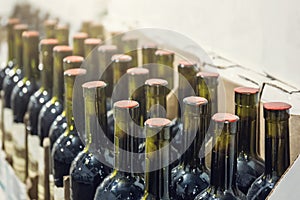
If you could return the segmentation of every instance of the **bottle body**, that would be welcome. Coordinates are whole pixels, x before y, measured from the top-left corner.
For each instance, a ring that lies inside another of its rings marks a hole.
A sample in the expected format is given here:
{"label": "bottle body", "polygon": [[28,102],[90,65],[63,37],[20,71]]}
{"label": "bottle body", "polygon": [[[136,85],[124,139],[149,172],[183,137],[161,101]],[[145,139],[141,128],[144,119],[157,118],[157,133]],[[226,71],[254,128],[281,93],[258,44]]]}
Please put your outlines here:
{"label": "bottle body", "polygon": [[50,144],[50,150],[52,150],[54,144],[59,137],[66,131],[67,127],[67,123],[66,119],[65,112],[62,112],[61,114],[57,116],[53,123],[51,124],[49,132]]}

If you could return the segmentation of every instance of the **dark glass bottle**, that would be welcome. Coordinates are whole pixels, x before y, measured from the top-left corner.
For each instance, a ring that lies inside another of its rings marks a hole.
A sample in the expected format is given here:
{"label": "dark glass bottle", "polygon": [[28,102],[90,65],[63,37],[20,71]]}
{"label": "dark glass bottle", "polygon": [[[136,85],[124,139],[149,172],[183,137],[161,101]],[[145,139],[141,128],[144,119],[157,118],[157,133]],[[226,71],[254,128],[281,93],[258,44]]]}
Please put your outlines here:
{"label": "dark glass bottle", "polygon": [[126,35],[122,37],[122,39],[123,53],[132,57],[132,66],[130,67],[137,67],[138,65],[138,39],[135,37]]}
{"label": "dark glass bottle", "polygon": [[[65,81],[65,104],[66,110],[67,128],[65,132],[58,138],[54,144],[52,151],[52,159],[54,180],[55,186],[59,187],[63,187],[63,176],[69,175],[70,168],[71,164],[74,159],[78,154],[78,153],[82,151],[84,147],[77,131],[75,125],[73,114],[72,102],[73,92],[73,87],[75,80],[76,76],[82,76],[86,74],[86,70],[81,68],[72,68],[64,71]],[[78,65],[78,56],[69,56],[64,59],[64,63],[67,63],[73,65]],[[83,57],[79,57],[82,58],[81,62],[83,61]]]}
{"label": "dark glass bottle", "polygon": [[85,38],[86,40],[88,38],[88,34],[84,32],[81,32],[74,34],[73,39],[73,55],[80,56],[84,57],[84,44]]}
{"label": "dark glass bottle", "polygon": [[137,116],[138,108],[138,102],[129,100],[123,100],[115,103],[114,106],[115,130],[115,154],[114,171],[102,182],[98,188],[95,196],[95,200],[99,200],[108,199],[112,200],[123,199],[134,200],[139,199],[143,196],[144,185],[143,181],[140,176],[135,175],[132,170],[133,168],[132,163],[134,162],[134,158],[132,154],[132,147],[133,137],[129,135],[134,134],[134,122]]}
{"label": "dark glass bottle", "polygon": [[[170,135],[170,129],[171,121],[165,118],[150,118],[145,122],[146,132],[146,150],[145,159],[146,163],[145,170],[145,190],[143,196],[140,200],[162,200],[177,199],[176,194],[171,194],[170,188],[171,182],[171,170],[169,166],[169,156],[171,136]],[[172,199],[171,195],[175,196]]]}
{"label": "dark glass bottle", "polygon": [[[156,77],[164,79],[168,81],[169,89],[169,90],[173,89],[174,85],[174,68],[173,64],[174,60],[174,56],[175,56],[174,52],[163,50],[157,50],[155,53],[155,59],[157,64],[157,68],[154,71],[155,71],[154,74],[156,74]],[[149,70],[152,75],[153,71],[153,70]]]}
{"label": "dark glass bottle", "polygon": [[144,84],[147,79],[148,79],[149,75],[149,71],[148,69],[139,67],[134,67],[136,68],[131,68],[127,70],[127,73],[129,81],[128,92],[129,98],[130,100],[134,100],[138,102],[140,106],[139,105],[140,113],[139,122],[139,126],[143,127],[147,117],[146,107],[145,90]]}
{"label": "dark glass bottle", "polygon": [[58,40],[60,46],[61,45],[69,45],[69,29],[68,25],[58,24],[60,25],[57,25],[54,31],[55,38]]}
{"label": "dark glass bottle", "polygon": [[274,187],[277,182],[290,165],[289,126],[289,109],[292,107],[289,104],[281,102],[269,102],[264,104],[265,131],[265,170],[264,174],[254,181],[249,190],[247,195],[247,199],[252,200],[262,200],[266,199],[269,194]]}
{"label": "dark glass bottle", "polygon": [[40,144],[42,147],[43,141],[43,139],[49,135],[49,130],[51,125],[55,119],[63,110],[64,83],[63,76],[63,58],[64,58],[71,55],[72,53],[72,48],[68,46],[55,46],[53,49],[53,55],[54,61],[53,66],[54,64],[53,71],[53,79],[52,98],[45,104],[43,106],[39,114],[38,121],[38,134],[40,138]]}
{"label": "dark glass bottle", "polygon": [[4,104],[5,108],[11,108],[11,94],[14,87],[23,77],[23,50],[22,33],[28,29],[28,26],[24,24],[19,24],[14,26],[14,35],[15,55],[16,63],[14,67],[10,70],[8,76],[5,77],[3,82],[4,100]]}
{"label": "dark glass bottle", "polygon": [[237,159],[237,187],[245,194],[246,194],[251,185],[259,176],[263,174],[264,170],[264,165],[263,161],[259,156],[257,152],[258,147],[257,134],[258,97],[259,89],[253,88],[243,87],[239,87],[234,89],[235,95],[235,113],[240,119],[238,123],[239,125],[239,130],[237,134],[237,150],[238,154]]}
{"label": "dark glass bottle", "polygon": [[196,76],[196,95],[199,96],[206,98],[208,101],[208,112],[209,112],[211,116],[218,112],[218,79],[219,75],[218,73],[208,72],[198,72]]}
{"label": "dark glass bottle", "polygon": [[[65,107],[63,111],[60,115],[59,114],[51,125],[49,130],[50,146],[50,150],[52,150],[53,145],[59,136],[63,133],[64,133],[67,127],[66,112],[65,113],[66,108]],[[75,34],[73,37],[73,55],[80,56],[84,56],[84,42],[86,38],[87,40],[87,34],[83,32],[82,32]],[[68,66],[71,67],[69,65],[64,65],[64,70],[69,69],[67,68]],[[80,64],[76,67],[80,67],[81,63],[80,61]]]}
{"label": "dark glass bottle", "polygon": [[226,113],[216,113],[212,118],[214,124],[212,149],[211,160],[211,167],[210,186],[205,190],[200,193],[194,200],[212,200],[214,199],[223,200],[246,199],[242,192],[239,191],[236,186],[236,174],[237,162],[236,139],[236,134],[238,129],[237,124],[238,120],[239,120],[238,116]]}
{"label": "dark glass bottle", "polygon": [[56,20],[46,20],[44,23],[44,30],[45,38],[48,39],[55,38],[55,34],[54,32],[56,24],[57,24]]}
{"label": "dark glass bottle", "polygon": [[91,23],[90,28],[90,35],[88,35],[92,38],[98,38],[102,40],[106,39],[105,38],[104,32],[104,28],[102,24],[98,23]]}
{"label": "dark glass bottle", "polygon": [[[111,174],[111,168],[107,166],[98,160],[90,150],[91,149],[98,149],[103,152],[97,141],[99,137],[98,134],[101,134],[99,128],[106,132],[107,126],[107,119],[106,100],[105,91],[106,83],[102,81],[93,81],[82,84],[83,89],[85,105],[85,139],[86,141],[84,150],[78,154],[72,163],[70,170],[71,184],[71,196],[73,200],[79,200],[83,199],[88,200],[93,200],[97,188],[107,175]],[[98,119],[100,122],[101,127],[98,126]]]}
{"label": "dark glass bottle", "polygon": [[2,90],[3,83],[5,76],[7,76],[8,75],[10,70],[14,67],[15,62],[14,57],[15,55],[14,50],[15,50],[13,29],[14,25],[18,24],[19,23],[19,19],[15,18],[10,18],[7,23],[6,27],[7,33],[8,54],[8,61],[5,67],[1,69],[0,74],[0,90]]}
{"label": "dark glass bottle", "polygon": [[11,105],[13,112],[13,119],[15,123],[23,123],[23,119],[26,112],[29,100],[31,95],[38,89],[39,73],[38,64],[39,66],[39,55],[38,51],[39,37],[39,33],[35,31],[25,31],[22,35],[24,47],[23,57],[24,73],[24,78],[17,83],[12,92],[11,97]]}
{"label": "dark glass bottle", "polygon": [[[156,62],[155,57],[155,53],[157,50],[157,46],[154,44],[147,44],[142,46],[142,64],[145,65],[151,64]],[[145,66],[144,66],[142,67],[147,67]]]}
{"label": "dark glass bottle", "polygon": [[184,104],[183,125],[183,135],[181,143],[182,152],[184,151],[180,161],[179,165],[172,170],[172,190],[171,194],[176,194],[175,199],[182,200],[194,200],[197,195],[209,186],[209,173],[206,167],[205,162],[205,136],[207,128],[206,126],[207,114],[207,100],[204,98],[196,96],[190,96],[183,99]]}
{"label": "dark glass bottle", "polygon": [[37,135],[37,130],[38,116],[41,109],[44,104],[50,100],[52,96],[53,78],[53,77],[48,75],[54,74],[53,73],[53,49],[58,43],[59,42],[55,39],[43,39],[40,43],[40,50],[42,58],[42,65],[41,80],[42,84],[39,90],[38,90],[31,96],[29,101],[27,110],[29,117],[28,123],[26,128],[32,136],[33,135]]}
{"label": "dark glass bottle", "polygon": [[152,118],[162,117],[162,118],[166,117],[166,97],[168,89],[167,87],[168,83],[166,80],[162,79],[147,79],[145,83],[146,104],[146,107],[147,119]]}
{"label": "dark glass bottle", "polygon": [[122,54],[114,54],[111,59],[113,66],[112,65],[113,71],[113,82],[114,88],[116,84],[117,85],[121,77],[125,74],[128,69],[132,67],[133,63],[132,62],[132,57],[128,55]]}

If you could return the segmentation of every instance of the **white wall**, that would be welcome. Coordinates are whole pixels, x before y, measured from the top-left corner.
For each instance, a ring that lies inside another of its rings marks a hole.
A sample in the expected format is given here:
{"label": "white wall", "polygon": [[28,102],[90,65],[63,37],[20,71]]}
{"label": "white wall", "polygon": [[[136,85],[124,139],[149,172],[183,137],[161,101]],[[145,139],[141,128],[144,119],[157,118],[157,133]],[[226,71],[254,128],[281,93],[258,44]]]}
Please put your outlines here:
{"label": "white wall", "polygon": [[188,0],[182,1],[172,0],[153,0],[149,1],[133,0],[110,0],[108,7],[108,16],[105,23],[112,29],[123,28],[129,25],[133,27],[152,27],[165,28],[180,32],[191,38],[197,42],[207,50],[211,50],[236,62],[250,68],[254,68],[259,71],[264,71],[288,83],[300,88],[300,80],[298,77],[300,70],[300,42],[300,1],[294,0],[254,0],[250,1],[242,0],[228,0],[224,1],[216,0]]}

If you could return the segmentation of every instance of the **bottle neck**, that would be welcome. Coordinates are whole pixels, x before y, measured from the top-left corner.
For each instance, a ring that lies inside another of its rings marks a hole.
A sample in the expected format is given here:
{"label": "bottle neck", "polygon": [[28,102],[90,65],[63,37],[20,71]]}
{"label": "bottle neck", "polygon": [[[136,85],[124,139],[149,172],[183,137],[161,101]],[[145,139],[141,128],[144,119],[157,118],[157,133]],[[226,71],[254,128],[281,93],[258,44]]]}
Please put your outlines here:
{"label": "bottle neck", "polygon": [[64,87],[63,68],[63,58],[67,57],[67,56],[71,55],[71,52],[54,52],[54,60],[53,67],[54,65],[53,72],[53,97],[57,100],[63,102],[64,91]]}
{"label": "bottle neck", "polygon": [[211,188],[214,188],[214,192],[223,192],[228,190],[233,191],[231,190],[236,190],[236,178],[237,164],[236,143],[236,139],[235,134],[232,134],[230,129],[235,129],[228,124],[220,123],[216,123],[217,125],[214,135],[213,142],[211,166]]}
{"label": "bottle neck", "polygon": [[8,49],[8,60],[11,61],[14,59],[15,54],[14,49],[15,51],[14,39],[13,30],[12,26],[11,26],[7,28]]}
{"label": "bottle neck", "polygon": [[212,115],[218,112],[218,98],[217,100],[218,95],[217,92],[218,94],[217,86],[218,88],[218,83],[213,80],[209,80],[214,78],[198,78],[196,91],[196,95],[199,96],[206,98],[208,101],[208,112]]}
{"label": "bottle neck", "polygon": [[19,32],[21,31],[16,31],[14,35],[15,42],[14,43],[15,61],[17,65],[16,65],[19,69],[23,69],[23,46],[22,37],[22,33]]}
{"label": "bottle neck", "polygon": [[53,46],[51,46],[51,47],[42,51],[42,60],[43,68],[41,74],[42,85],[41,85],[43,89],[49,92],[53,91],[52,90],[53,84],[53,54],[52,50]]}
{"label": "bottle neck", "polygon": [[142,61],[143,65],[154,63],[155,63],[155,53],[157,49],[158,48],[142,48]]}
{"label": "bottle neck", "polygon": [[258,157],[257,150],[257,131],[256,133],[257,127],[257,105],[248,106],[235,104],[235,113],[240,117],[239,124],[240,130],[237,135],[238,140],[238,155],[243,157],[248,158],[248,156],[256,158]]}
{"label": "bottle neck", "polygon": [[268,178],[281,177],[286,170],[290,164],[290,157],[289,134],[289,124],[288,119],[282,120],[267,120],[266,118],[265,129],[265,174]]}
{"label": "bottle neck", "polygon": [[146,85],[146,103],[147,119],[151,118],[160,117],[166,117],[166,109],[167,105],[166,104],[166,100],[167,88],[163,86],[153,85],[155,86]]}
{"label": "bottle neck", "polygon": [[23,39],[24,43],[23,61],[24,69],[24,78],[28,79],[32,81],[36,80],[38,77],[38,65],[39,61],[38,46],[38,37],[34,38],[27,38]]}
{"label": "bottle neck", "polygon": [[[145,163],[146,167],[145,178],[145,193],[148,193],[154,196],[158,199],[169,199],[170,197],[171,173],[171,169],[169,163],[170,151],[169,146],[170,148],[170,134],[169,129],[163,129],[159,131],[154,129],[150,131],[153,132],[149,134],[154,136],[146,137],[146,158]],[[156,168],[159,168],[153,171],[151,170]],[[149,130],[147,133],[148,134]]]}
{"label": "bottle neck", "polygon": [[181,118],[181,116],[184,111],[180,109],[184,106],[180,106],[180,103],[184,101],[182,100],[186,97],[190,96],[195,95],[194,86],[195,88],[195,79],[196,71],[193,66],[187,67],[181,67],[181,65],[179,65],[178,68],[179,76],[178,95],[178,101],[179,103],[177,115],[178,120],[182,119]]}
{"label": "bottle neck", "polygon": [[[211,119],[206,115],[204,114],[196,115],[195,111],[190,108],[186,106],[186,108],[183,120],[183,144],[182,144],[184,149],[187,149],[185,153],[182,155],[181,166],[183,166],[186,170],[198,168],[202,170],[206,168],[205,163],[205,136],[207,129],[206,125],[208,124],[206,120]],[[195,136],[192,140],[192,143],[191,141],[191,137],[192,139],[194,135]],[[195,113],[194,116],[190,113]]]}
{"label": "bottle neck", "polygon": [[67,126],[67,130],[68,134],[72,134],[73,130],[75,129],[75,125],[73,113],[73,106],[72,102],[73,94],[73,88],[76,76],[65,76],[65,89],[64,104],[66,115]]}

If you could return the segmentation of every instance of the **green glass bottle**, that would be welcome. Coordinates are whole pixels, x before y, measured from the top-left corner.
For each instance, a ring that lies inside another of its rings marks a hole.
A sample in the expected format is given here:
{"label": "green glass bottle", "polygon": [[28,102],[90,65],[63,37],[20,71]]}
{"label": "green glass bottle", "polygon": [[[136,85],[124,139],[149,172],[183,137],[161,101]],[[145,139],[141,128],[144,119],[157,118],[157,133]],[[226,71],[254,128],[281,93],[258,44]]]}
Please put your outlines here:
{"label": "green glass bottle", "polygon": [[[155,59],[157,64],[157,68],[155,70],[154,74],[157,74],[156,77],[164,79],[168,81],[169,86],[170,90],[173,89],[174,85],[174,65],[173,67],[174,59],[175,55],[174,52],[163,50],[157,50],[155,53]],[[150,70],[150,73],[152,73],[152,70]]]}
{"label": "green glass bottle", "polygon": [[145,85],[146,103],[146,107],[147,119],[152,118],[162,117],[162,118],[166,117],[166,97],[168,89],[167,90],[168,81],[163,79],[149,79],[145,81]]}
{"label": "green glass bottle", "polygon": [[133,137],[135,134],[134,123],[135,125],[138,112],[138,102],[129,100],[121,100],[114,103],[115,134],[114,145],[115,143],[115,154],[114,171],[102,182],[98,188],[94,199],[97,200],[109,199],[113,200],[122,199],[140,199],[143,194],[144,188],[144,183],[140,176],[136,175],[133,171],[133,167],[134,158],[132,154],[132,148]]}
{"label": "green glass bottle", "polygon": [[254,181],[249,190],[248,189],[247,199],[252,200],[262,200],[266,199],[277,182],[287,169],[290,164],[290,154],[289,131],[289,116],[290,118],[289,110],[292,106],[288,104],[283,102],[268,102],[263,105],[264,109],[265,129],[265,170],[264,174]]}
{"label": "green glass bottle", "polygon": [[80,56],[84,57],[84,43],[85,39],[89,38],[88,37],[88,34],[84,32],[80,32],[73,35],[73,55]]}
{"label": "green glass bottle", "polygon": [[104,41],[105,40],[104,27],[102,24],[98,23],[92,23],[90,26],[90,35],[88,35],[92,38],[98,38]]}
{"label": "green glass bottle", "polygon": [[64,86],[63,73],[63,59],[68,56],[72,55],[72,48],[68,46],[59,45],[54,47],[53,50],[54,64],[53,62],[54,67],[53,74],[53,79],[52,98],[45,104],[43,106],[39,114],[38,121],[38,134],[40,138],[40,144],[42,147],[43,141],[43,139],[49,135],[49,130],[51,125],[58,115],[62,113],[63,109]]}
{"label": "green glass bottle", "polygon": [[132,66],[130,67],[137,67],[138,65],[138,39],[135,37],[125,35],[125,36],[122,37],[122,39],[123,53],[128,55],[132,57]]}
{"label": "green glass bottle", "polygon": [[[154,64],[156,62],[155,57],[156,59],[155,54],[156,50],[157,52],[157,45],[153,44],[146,44],[142,46],[142,64],[145,65],[153,63]],[[144,66],[142,67],[147,67],[145,66]]]}
{"label": "green glass bottle", "polygon": [[54,31],[57,23],[56,20],[46,20],[44,23],[44,31],[45,37],[46,39],[51,38],[55,38],[55,34]]}
{"label": "green glass bottle", "polygon": [[[97,188],[107,175],[111,173],[111,168],[107,166],[98,160],[97,159],[94,154],[90,152],[90,149],[98,149],[100,153],[104,151],[98,144],[99,136],[100,132],[99,128],[106,132],[107,126],[107,119],[106,100],[105,91],[106,83],[102,81],[90,81],[92,82],[87,82],[82,85],[83,89],[84,98],[85,104],[85,147],[83,151],[78,154],[72,163],[70,170],[71,184],[71,196],[73,200],[79,200],[84,199],[89,200],[93,200]],[[98,124],[98,120],[101,122],[100,127],[96,124]]]}
{"label": "green glass bottle", "polygon": [[207,100],[204,98],[196,96],[190,96],[183,99],[184,106],[183,123],[183,134],[181,142],[181,147],[185,151],[180,160],[179,165],[172,170],[172,175],[171,194],[177,194],[173,197],[179,200],[193,200],[201,192],[209,186],[209,172],[205,164],[205,137],[207,128],[206,123],[208,117],[207,108]]}
{"label": "green glass bottle", "polygon": [[28,26],[25,24],[18,24],[14,26],[14,35],[15,55],[15,61],[16,63],[14,67],[9,72],[8,76],[5,77],[3,82],[4,100],[4,104],[5,108],[11,108],[11,94],[14,87],[23,77],[23,49],[22,34],[23,32],[28,30]]}
{"label": "green glass bottle", "polygon": [[69,29],[68,25],[64,25],[60,24],[56,26],[54,32],[55,38],[59,41],[59,45],[69,45]]}
{"label": "green glass bottle", "polygon": [[[146,134],[146,139],[145,170],[145,190],[143,196],[140,200],[162,200],[177,199],[175,194],[171,194],[170,188],[171,182],[171,170],[169,166],[169,159],[170,143],[171,139],[170,130],[171,121],[165,118],[150,118],[145,122]],[[175,196],[172,199],[171,195]]]}
{"label": "green glass bottle", "polygon": [[7,23],[6,27],[7,33],[7,37],[8,55],[8,61],[4,68],[1,69],[0,74],[0,92],[2,89],[2,87],[5,76],[8,76],[9,71],[13,68],[15,63],[14,56],[15,56],[14,49],[15,49],[14,44],[14,40],[13,27],[17,24],[19,24],[20,20],[16,18],[10,18]]}
{"label": "green glass bottle", "polygon": [[[73,87],[76,77],[85,75],[87,70],[80,68],[76,68],[72,67],[64,72],[65,81],[64,86],[65,84],[65,104],[66,110],[67,128],[65,132],[56,140],[52,149],[52,158],[53,168],[54,182],[56,187],[63,187],[63,176],[69,175],[70,166],[75,157],[82,151],[84,147],[75,126],[72,103],[73,93]],[[68,64],[76,66],[83,62],[83,58],[76,56],[69,56],[64,59],[64,63],[68,63]]]}
{"label": "green glass bottle", "polygon": [[195,199],[196,200],[231,199],[229,200],[241,199],[245,199],[244,195],[236,186],[236,174],[237,162],[236,139],[236,135],[238,128],[237,123],[239,119],[238,116],[226,113],[215,113],[212,118],[214,124],[212,149],[211,160],[211,167],[210,186],[205,190],[200,193]]}
{"label": "green glass bottle", "polygon": [[239,130],[237,134],[237,150],[238,154],[237,161],[237,187],[245,194],[246,194],[251,185],[264,171],[264,165],[263,161],[260,157],[257,152],[258,147],[257,132],[257,126],[258,104],[259,100],[258,99],[259,89],[246,87],[239,87],[234,89],[235,97],[235,113],[240,119],[238,123],[239,125]]}

